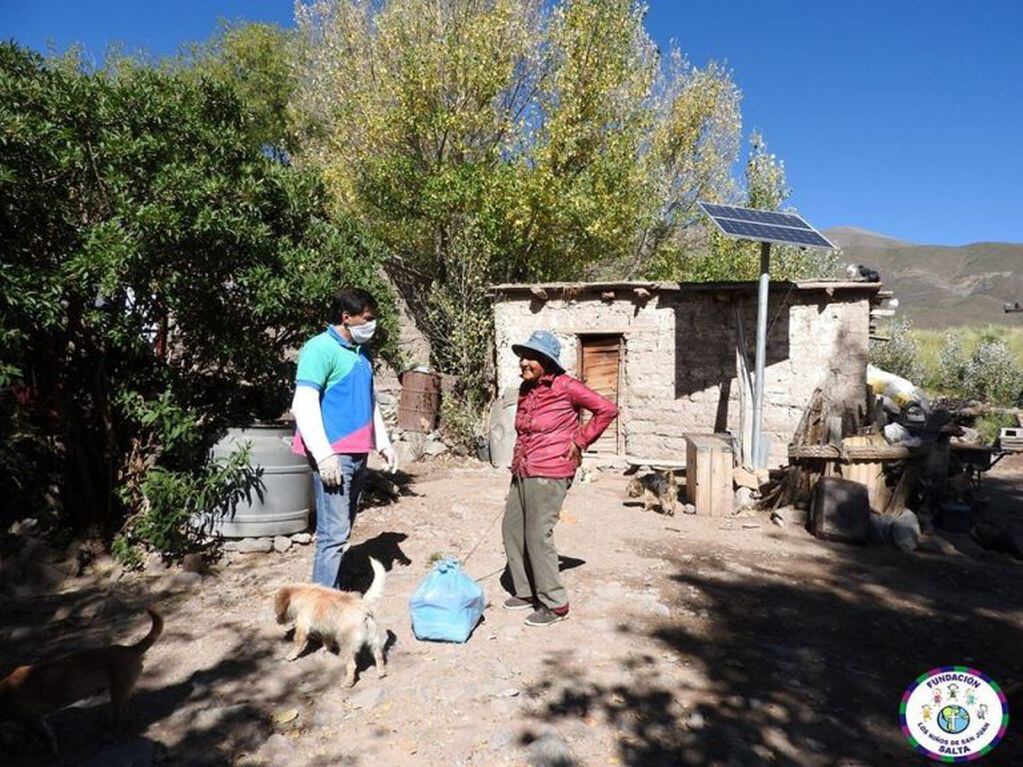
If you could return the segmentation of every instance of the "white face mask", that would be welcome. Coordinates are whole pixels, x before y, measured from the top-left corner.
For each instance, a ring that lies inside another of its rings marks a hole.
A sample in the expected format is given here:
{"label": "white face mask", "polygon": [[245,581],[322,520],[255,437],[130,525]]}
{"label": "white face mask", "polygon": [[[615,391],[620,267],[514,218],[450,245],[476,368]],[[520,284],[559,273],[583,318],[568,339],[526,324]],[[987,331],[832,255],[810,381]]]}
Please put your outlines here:
{"label": "white face mask", "polygon": [[372,338],[375,332],[377,324],[375,319],[359,325],[349,325],[348,328],[354,342],[358,344],[364,344],[369,342]]}

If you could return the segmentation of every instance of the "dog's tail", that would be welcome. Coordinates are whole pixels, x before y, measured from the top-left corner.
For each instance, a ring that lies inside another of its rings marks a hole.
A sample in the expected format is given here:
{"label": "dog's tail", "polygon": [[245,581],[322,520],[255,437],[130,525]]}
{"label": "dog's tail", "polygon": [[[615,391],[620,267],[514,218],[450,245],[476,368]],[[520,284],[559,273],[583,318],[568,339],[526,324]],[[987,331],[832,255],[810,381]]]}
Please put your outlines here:
{"label": "dog's tail", "polygon": [[374,558],[370,557],[369,561],[374,573],[374,579],[369,588],[363,596],[364,603],[372,603],[378,599],[382,594],[386,578],[386,572],[382,564]]}
{"label": "dog's tail", "polygon": [[160,614],[152,607],[145,608],[151,619],[152,623],[149,633],[134,645],[133,647],[140,655],[146,652],[157,640],[163,631],[164,623]]}
{"label": "dog's tail", "polygon": [[278,624],[284,624],[288,621],[292,589],[286,586],[279,589],[276,594],[275,601],[275,608],[276,620]]}

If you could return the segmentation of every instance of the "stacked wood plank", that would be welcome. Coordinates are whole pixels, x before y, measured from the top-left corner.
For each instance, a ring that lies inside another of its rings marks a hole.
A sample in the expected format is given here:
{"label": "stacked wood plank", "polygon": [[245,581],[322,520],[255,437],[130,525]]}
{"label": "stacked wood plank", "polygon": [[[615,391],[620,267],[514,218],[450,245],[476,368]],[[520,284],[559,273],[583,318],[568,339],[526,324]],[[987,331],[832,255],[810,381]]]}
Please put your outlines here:
{"label": "stacked wood plank", "polygon": [[687,501],[695,505],[697,514],[717,517],[730,516],[733,512],[733,454],[731,445],[719,436],[690,434],[686,438],[687,451],[686,460],[686,481]]}

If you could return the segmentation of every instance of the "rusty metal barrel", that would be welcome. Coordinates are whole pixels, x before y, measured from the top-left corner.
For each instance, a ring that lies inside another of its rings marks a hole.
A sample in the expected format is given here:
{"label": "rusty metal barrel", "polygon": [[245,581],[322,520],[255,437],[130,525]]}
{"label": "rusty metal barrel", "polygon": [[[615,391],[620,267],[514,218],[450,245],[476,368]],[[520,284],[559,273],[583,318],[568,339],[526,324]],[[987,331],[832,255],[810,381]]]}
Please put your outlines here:
{"label": "rusty metal barrel", "polygon": [[436,427],[440,403],[441,377],[436,372],[425,369],[418,368],[406,371],[400,376],[401,388],[397,422],[399,428],[411,431],[426,433],[431,432]]}

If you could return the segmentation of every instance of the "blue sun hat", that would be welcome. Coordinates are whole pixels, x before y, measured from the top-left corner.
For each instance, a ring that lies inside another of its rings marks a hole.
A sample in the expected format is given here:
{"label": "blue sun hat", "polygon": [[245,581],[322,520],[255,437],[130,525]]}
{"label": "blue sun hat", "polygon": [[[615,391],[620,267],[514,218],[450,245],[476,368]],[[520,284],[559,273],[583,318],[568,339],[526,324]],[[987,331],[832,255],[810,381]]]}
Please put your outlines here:
{"label": "blue sun hat", "polygon": [[561,373],[565,372],[560,360],[561,345],[555,335],[547,331],[539,330],[533,332],[528,341],[523,344],[514,344],[512,348],[513,352],[520,357],[527,351],[538,353],[551,362],[555,370]]}

